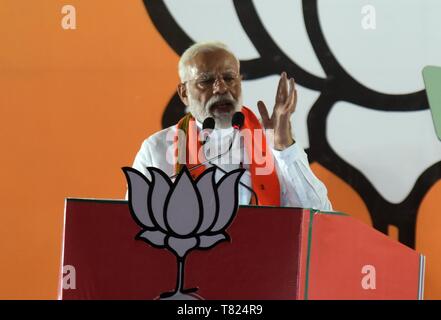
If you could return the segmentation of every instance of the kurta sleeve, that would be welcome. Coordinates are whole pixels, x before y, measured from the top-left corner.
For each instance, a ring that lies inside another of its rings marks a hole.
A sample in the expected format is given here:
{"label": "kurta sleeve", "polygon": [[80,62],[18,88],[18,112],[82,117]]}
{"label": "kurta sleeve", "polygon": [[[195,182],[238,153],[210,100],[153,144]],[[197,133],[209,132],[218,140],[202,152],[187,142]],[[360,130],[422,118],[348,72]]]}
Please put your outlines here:
{"label": "kurta sleeve", "polygon": [[273,149],[273,153],[276,161],[276,167],[280,183],[281,191],[281,205],[294,207],[311,208],[326,211],[333,211],[332,206],[327,195],[327,190],[324,184],[315,176],[310,167],[307,156],[304,150],[300,147],[298,143],[294,144],[282,151]]}
{"label": "kurta sleeve", "polygon": [[[150,143],[149,142],[147,138],[142,144],[139,151],[138,152],[135,157],[132,167],[137,170],[139,171],[149,179],[150,179],[150,174],[146,168],[149,167],[153,166],[153,162]],[[127,190],[125,195],[125,199],[128,200],[128,190]]]}
{"label": "kurta sleeve", "polygon": [[146,168],[154,166],[152,157],[152,153],[151,146],[148,139],[146,139],[142,144],[140,149],[135,157],[132,167],[136,169],[142,173],[148,178],[150,178],[150,174]]}

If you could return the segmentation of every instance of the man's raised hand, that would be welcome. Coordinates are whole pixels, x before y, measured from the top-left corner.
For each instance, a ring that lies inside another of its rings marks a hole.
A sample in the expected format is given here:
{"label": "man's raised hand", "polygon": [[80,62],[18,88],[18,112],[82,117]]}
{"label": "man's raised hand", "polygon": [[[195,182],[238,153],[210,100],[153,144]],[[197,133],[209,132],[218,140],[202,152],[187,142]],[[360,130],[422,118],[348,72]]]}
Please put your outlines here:
{"label": "man's raised hand", "polygon": [[267,129],[274,129],[274,148],[278,150],[283,150],[293,144],[294,140],[292,136],[290,117],[295,110],[297,101],[297,92],[295,88],[295,82],[293,78],[288,79],[286,72],[283,72],[280,78],[277,90],[273,112],[270,118],[267,108],[263,102],[264,101],[258,101],[258,109],[262,119],[263,126]]}

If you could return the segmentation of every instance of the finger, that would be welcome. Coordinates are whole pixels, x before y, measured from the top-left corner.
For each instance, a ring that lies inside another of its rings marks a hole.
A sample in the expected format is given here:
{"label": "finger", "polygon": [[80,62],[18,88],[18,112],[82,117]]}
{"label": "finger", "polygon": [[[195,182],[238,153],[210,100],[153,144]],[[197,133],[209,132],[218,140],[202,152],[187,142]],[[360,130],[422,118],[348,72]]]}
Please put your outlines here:
{"label": "finger", "polygon": [[270,121],[270,119],[269,114],[265,105],[263,101],[258,101],[257,106],[258,106],[258,110],[261,116],[264,127],[266,127],[269,125]]}
{"label": "finger", "polygon": [[293,78],[290,78],[289,81],[289,95],[287,99],[286,108],[290,113],[294,112],[296,103],[297,96],[297,92],[295,88],[295,82]]}
{"label": "finger", "polygon": [[281,103],[285,103],[288,95],[288,85],[287,76],[286,72],[282,72],[279,82],[276,97],[276,105]]}
{"label": "finger", "polygon": [[292,106],[291,113],[295,112],[297,104],[297,91],[295,88],[294,93],[293,103]]}
{"label": "finger", "polygon": [[297,104],[297,93],[295,80],[296,79],[292,78],[292,85],[294,93],[293,101],[292,112],[294,112],[296,108]]}

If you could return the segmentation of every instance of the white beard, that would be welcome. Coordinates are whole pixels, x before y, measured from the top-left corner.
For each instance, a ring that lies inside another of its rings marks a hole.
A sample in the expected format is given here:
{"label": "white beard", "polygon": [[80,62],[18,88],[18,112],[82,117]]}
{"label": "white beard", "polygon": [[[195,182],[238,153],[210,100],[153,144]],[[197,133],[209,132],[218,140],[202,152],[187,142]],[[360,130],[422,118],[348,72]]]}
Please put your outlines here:
{"label": "white beard", "polygon": [[[213,117],[215,121],[215,129],[225,129],[231,127],[231,121],[234,113],[240,111],[242,107],[242,96],[241,94],[236,102],[232,97],[231,94],[228,94],[223,96],[214,96],[207,101],[206,105],[202,105],[199,101],[195,99],[190,95],[188,95],[189,103],[188,107],[188,111],[201,123],[208,117]],[[211,113],[209,110],[211,105],[221,98],[227,98],[234,102],[234,108],[232,112],[220,115],[221,114]]]}

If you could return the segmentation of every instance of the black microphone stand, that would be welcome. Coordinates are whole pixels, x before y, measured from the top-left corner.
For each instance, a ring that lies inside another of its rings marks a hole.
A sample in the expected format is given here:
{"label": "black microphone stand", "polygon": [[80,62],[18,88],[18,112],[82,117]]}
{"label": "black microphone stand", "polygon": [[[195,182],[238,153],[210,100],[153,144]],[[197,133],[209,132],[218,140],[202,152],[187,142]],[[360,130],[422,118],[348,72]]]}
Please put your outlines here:
{"label": "black microphone stand", "polygon": [[[232,127],[234,128],[233,136],[230,144],[228,149],[224,152],[199,164],[192,167],[188,168],[190,172],[191,171],[200,167],[206,164],[210,164],[225,174],[228,173],[223,169],[212,162],[213,161],[221,157],[231,151],[237,133],[241,128],[243,124],[244,120],[244,115],[240,112],[236,112],[233,117],[232,123]],[[214,129],[214,119],[208,117],[203,124],[203,129]],[[257,206],[259,204],[257,195],[255,191],[251,188],[245,184],[240,181],[239,180],[239,184],[246,188],[246,189],[250,191],[255,198]],[[179,173],[176,173],[168,178],[173,179],[177,177]],[[202,147],[208,140],[208,135],[202,143]]]}
{"label": "black microphone stand", "polygon": [[[192,167],[188,168],[189,171],[196,169],[217,159],[228,153],[231,149],[236,136],[238,130],[234,130],[233,137],[230,144],[228,149],[224,152],[214,157]],[[176,178],[179,174],[180,173],[176,173],[168,178],[172,179]]]}

